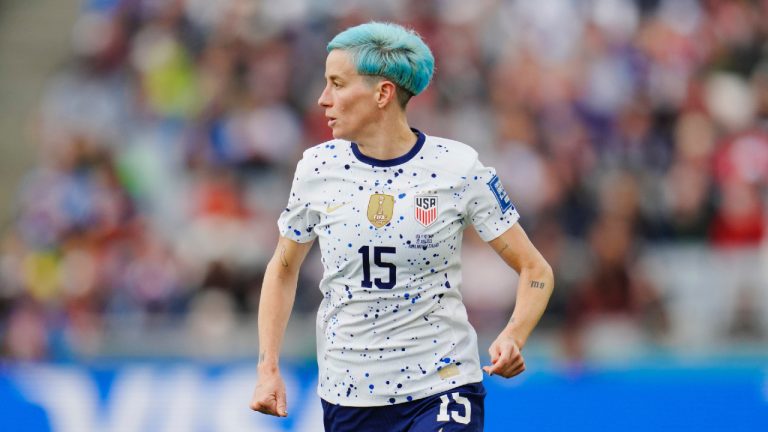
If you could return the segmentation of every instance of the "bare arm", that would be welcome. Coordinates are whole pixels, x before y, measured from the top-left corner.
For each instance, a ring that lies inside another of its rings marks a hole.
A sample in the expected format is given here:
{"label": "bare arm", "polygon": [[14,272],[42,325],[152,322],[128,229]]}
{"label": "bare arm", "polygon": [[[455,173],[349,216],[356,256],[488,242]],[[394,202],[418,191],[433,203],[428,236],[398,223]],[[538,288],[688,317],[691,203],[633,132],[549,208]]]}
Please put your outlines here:
{"label": "bare arm", "polygon": [[491,246],[509,266],[519,273],[516,305],[511,319],[489,350],[493,365],[483,368],[489,373],[510,377],[520,373],[526,368],[520,352],[534,328],[539,321],[546,307],[554,287],[553,271],[547,262],[530,241],[520,224],[516,224],[499,237],[489,242]]}
{"label": "bare arm", "polygon": [[269,415],[287,416],[285,391],[285,387],[279,371],[279,357],[284,335],[294,302],[297,286],[299,270],[313,243],[298,243],[280,236],[276,250],[267,267],[262,287],[258,315],[259,350],[258,381],[251,404],[252,409]]}

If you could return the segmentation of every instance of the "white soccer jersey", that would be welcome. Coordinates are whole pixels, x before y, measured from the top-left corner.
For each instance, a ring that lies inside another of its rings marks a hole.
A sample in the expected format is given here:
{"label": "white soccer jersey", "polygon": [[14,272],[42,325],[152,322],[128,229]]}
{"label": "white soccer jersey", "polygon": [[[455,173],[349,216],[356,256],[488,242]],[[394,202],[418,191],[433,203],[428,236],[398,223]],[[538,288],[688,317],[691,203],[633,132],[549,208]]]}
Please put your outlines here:
{"label": "white soccer jersey", "polygon": [[461,385],[482,380],[475,332],[468,321],[461,294],[460,249],[463,231],[471,223],[483,240],[490,241],[509,229],[520,218],[493,169],[482,166],[473,148],[458,142],[425,135],[417,131],[417,144],[404,156],[391,160],[379,160],[364,156],[353,142],[334,140],[308,149],[297,166],[288,205],[277,223],[282,235],[297,242],[307,242],[319,237],[324,273],[319,286],[324,296],[317,315],[317,341],[319,372],[318,394],[326,401],[345,406],[378,406],[415,400]]}

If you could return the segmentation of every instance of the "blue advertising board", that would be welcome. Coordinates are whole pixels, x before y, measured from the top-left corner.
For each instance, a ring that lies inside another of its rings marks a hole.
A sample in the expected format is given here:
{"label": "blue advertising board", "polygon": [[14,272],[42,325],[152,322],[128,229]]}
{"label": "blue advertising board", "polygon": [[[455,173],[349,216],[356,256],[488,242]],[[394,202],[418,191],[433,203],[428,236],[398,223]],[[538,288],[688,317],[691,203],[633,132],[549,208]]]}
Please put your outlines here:
{"label": "blue advertising board", "polygon": [[[283,370],[289,397],[289,418],[280,419],[253,413],[248,407],[256,376],[254,362],[238,362],[221,365],[206,365],[187,361],[173,362],[149,361],[92,365],[65,364],[5,365],[0,370],[0,431],[111,432],[126,431],[177,432],[315,432],[322,431],[322,413],[315,390],[317,369],[312,365],[285,365]],[[486,431],[747,431],[768,430],[768,366],[753,365],[748,367],[642,367],[590,370],[530,370],[515,379],[486,378]]]}

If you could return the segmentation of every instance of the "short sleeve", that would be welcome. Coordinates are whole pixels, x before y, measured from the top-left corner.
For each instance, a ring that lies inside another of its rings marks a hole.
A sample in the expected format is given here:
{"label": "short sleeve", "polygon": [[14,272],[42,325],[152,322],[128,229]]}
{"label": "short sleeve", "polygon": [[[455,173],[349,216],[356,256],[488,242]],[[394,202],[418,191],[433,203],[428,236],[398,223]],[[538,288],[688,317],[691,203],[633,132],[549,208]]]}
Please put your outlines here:
{"label": "short sleeve", "polygon": [[500,179],[492,167],[485,167],[480,161],[476,161],[466,178],[467,184],[465,191],[465,217],[467,222],[472,224],[481,238],[487,242],[497,238],[515,224],[519,219],[519,214],[505,190]]}
{"label": "short sleeve", "polygon": [[285,237],[299,243],[305,243],[313,240],[317,237],[313,229],[320,221],[318,212],[312,208],[313,186],[309,176],[307,163],[303,158],[297,165],[287,206],[281,214],[278,220],[278,226],[280,234]]}

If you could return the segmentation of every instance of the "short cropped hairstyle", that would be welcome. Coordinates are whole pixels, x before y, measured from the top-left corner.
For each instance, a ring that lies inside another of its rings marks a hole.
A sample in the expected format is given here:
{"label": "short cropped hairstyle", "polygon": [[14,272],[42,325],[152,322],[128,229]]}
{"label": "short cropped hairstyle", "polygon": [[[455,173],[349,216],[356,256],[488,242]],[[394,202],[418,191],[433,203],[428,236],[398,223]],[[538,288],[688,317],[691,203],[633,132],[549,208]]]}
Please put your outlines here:
{"label": "short cropped hairstyle", "polygon": [[369,22],[345,30],[334,37],[327,46],[327,52],[337,49],[344,50],[350,53],[359,75],[378,76],[390,80],[405,92],[398,91],[398,100],[403,108],[411,96],[419,94],[428,86],[434,72],[434,58],[432,52],[416,32],[392,23]]}

